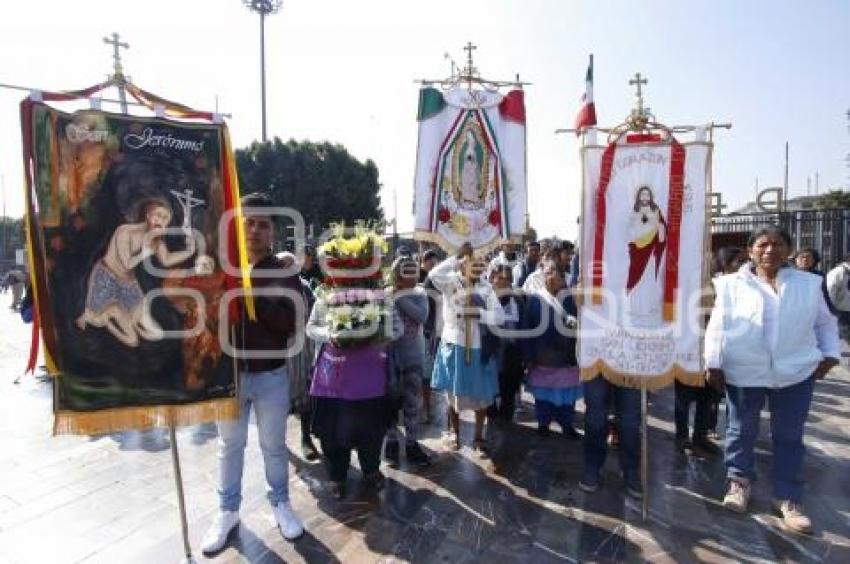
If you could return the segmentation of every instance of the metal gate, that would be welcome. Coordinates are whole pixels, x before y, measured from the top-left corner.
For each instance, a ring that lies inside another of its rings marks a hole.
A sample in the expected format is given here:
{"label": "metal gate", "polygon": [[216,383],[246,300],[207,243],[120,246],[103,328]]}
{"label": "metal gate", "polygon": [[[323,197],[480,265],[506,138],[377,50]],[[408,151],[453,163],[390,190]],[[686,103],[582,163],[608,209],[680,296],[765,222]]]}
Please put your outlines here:
{"label": "metal gate", "polygon": [[754,214],[720,216],[712,218],[711,224],[712,242],[712,249],[729,245],[732,240],[738,246],[742,246],[748,234],[759,228],[774,225],[781,226],[790,233],[795,249],[810,247],[815,249],[821,254],[822,260],[820,270],[827,271],[840,262],[850,253],[850,209],[827,209],[823,210],[809,210]]}

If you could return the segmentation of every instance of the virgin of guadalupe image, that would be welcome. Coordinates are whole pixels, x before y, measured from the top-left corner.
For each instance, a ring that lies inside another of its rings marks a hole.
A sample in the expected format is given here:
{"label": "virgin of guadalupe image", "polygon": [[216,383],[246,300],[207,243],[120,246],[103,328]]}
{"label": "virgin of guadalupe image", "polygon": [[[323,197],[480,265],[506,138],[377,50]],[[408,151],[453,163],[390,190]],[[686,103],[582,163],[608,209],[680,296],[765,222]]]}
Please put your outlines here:
{"label": "virgin of guadalupe image", "polygon": [[461,192],[463,204],[471,205],[478,205],[480,197],[480,165],[475,150],[475,140],[473,134],[467,130],[465,148],[463,155],[463,159],[461,167]]}
{"label": "virgin of guadalupe image", "polygon": [[172,218],[172,207],[166,198],[157,196],[138,201],[134,207],[135,215],[129,222],[121,224],[113,231],[105,254],[95,262],[88,276],[87,290],[84,311],[75,321],[80,330],[85,330],[88,325],[105,328],[118,340],[129,347],[138,347],[140,338],[150,341],[162,340],[163,328],[152,318],[146,305],[144,293],[133,270],[149,257],[155,257],[164,268],[173,267],[195,255],[195,241],[187,217],[184,221],[185,249],[178,251],[170,251],[162,238]]}
{"label": "virgin of guadalupe image", "polygon": [[649,186],[644,185],[638,188],[630,217],[629,228],[630,241],[628,245],[629,265],[626,292],[629,300],[628,309],[632,324],[638,327],[652,327],[660,325],[663,293],[660,278],[661,265],[666,243],[666,223],[659,207],[654,200],[654,194]]}
{"label": "virgin of guadalupe image", "polygon": [[482,176],[482,167],[483,153],[474,133],[471,129],[467,129],[461,144],[458,158],[459,180],[458,201],[461,207],[469,209],[478,209],[482,207],[483,203]]}

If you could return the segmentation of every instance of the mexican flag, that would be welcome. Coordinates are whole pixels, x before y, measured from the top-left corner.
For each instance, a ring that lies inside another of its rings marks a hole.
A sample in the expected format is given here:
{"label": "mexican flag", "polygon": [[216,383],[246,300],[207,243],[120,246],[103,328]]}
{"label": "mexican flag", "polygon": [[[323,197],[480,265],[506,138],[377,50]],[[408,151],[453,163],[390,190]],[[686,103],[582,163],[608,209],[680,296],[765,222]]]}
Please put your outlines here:
{"label": "mexican flag", "polygon": [[581,134],[583,129],[597,124],[594,99],[593,98],[593,57],[591,54],[589,65],[587,69],[585,91],[581,98],[582,106],[576,118],[574,127],[577,135]]}
{"label": "mexican flag", "polygon": [[452,252],[468,241],[476,249],[487,249],[497,246],[502,239],[520,239],[525,229],[527,206],[526,181],[526,142],[524,92],[519,88],[503,94],[494,91],[472,90],[458,87],[444,92],[429,86],[419,91],[419,133],[414,192],[415,235],[417,239],[434,242]]}

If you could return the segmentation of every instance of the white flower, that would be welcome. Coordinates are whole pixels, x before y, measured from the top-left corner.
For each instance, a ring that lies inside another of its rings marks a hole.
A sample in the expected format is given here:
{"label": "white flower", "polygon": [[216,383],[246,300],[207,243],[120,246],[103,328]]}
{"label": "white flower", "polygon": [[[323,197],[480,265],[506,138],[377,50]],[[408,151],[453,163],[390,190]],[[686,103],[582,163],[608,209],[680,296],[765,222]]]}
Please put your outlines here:
{"label": "white flower", "polygon": [[381,307],[376,304],[372,303],[366,303],[361,309],[362,314],[365,321],[372,323],[379,321],[382,315]]}

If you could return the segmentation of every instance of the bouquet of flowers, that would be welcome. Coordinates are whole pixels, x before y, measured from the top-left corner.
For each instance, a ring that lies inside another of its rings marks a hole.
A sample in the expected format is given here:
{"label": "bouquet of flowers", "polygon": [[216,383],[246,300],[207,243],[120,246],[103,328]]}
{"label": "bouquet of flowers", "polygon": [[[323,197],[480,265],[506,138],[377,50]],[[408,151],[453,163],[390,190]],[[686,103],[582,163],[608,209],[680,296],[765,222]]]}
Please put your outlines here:
{"label": "bouquet of flowers", "polygon": [[323,283],[316,291],[317,305],[323,313],[333,342],[339,346],[355,346],[379,342],[386,339],[385,332],[389,311],[382,285],[383,279],[381,260],[388,247],[381,235],[362,224],[357,224],[353,230],[353,235],[347,235],[344,226],[333,226],[334,236],[318,248],[319,261],[326,275]]}

